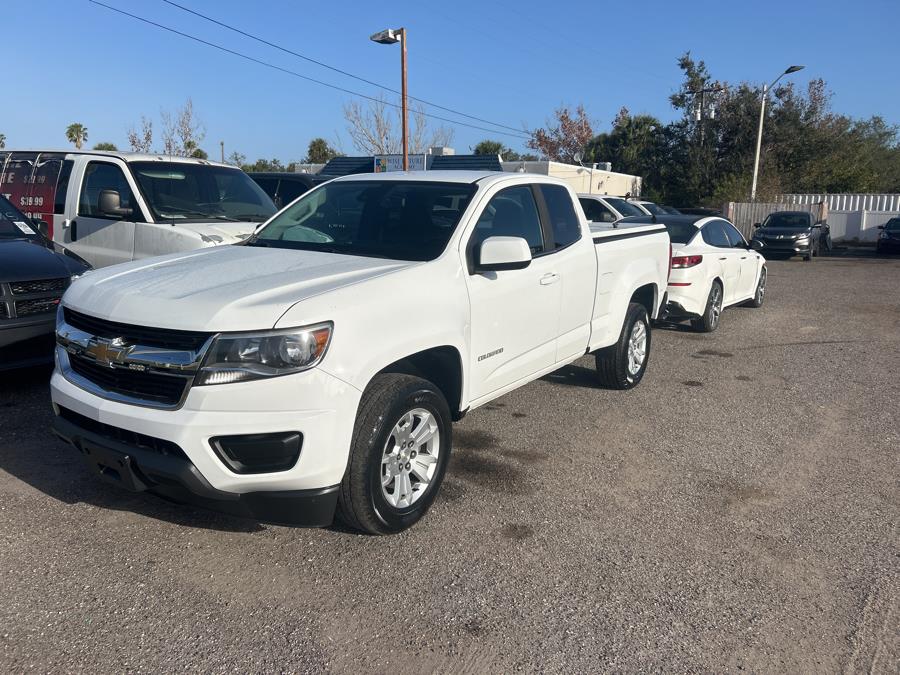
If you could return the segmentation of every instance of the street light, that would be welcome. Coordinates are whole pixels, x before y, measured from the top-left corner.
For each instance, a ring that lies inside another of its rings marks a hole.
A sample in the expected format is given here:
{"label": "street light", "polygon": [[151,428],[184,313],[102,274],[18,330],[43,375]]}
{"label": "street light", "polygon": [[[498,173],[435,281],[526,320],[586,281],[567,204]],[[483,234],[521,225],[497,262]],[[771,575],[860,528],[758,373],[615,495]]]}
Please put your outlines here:
{"label": "street light", "polygon": [[407,90],[407,70],[406,59],[407,55],[406,38],[406,29],[402,27],[398,29],[387,29],[374,34],[369,39],[380,44],[393,44],[399,42],[401,46],[401,75],[402,79],[401,92],[402,124],[402,136],[403,170],[408,172],[408,113]]}
{"label": "street light", "polygon": [[798,65],[793,65],[789,67],[770,84],[764,87],[762,97],[755,156],[754,167],[750,200],[755,202],[760,156],[762,135],[766,102],[768,93],[783,76],[789,74],[802,70],[806,66]]}

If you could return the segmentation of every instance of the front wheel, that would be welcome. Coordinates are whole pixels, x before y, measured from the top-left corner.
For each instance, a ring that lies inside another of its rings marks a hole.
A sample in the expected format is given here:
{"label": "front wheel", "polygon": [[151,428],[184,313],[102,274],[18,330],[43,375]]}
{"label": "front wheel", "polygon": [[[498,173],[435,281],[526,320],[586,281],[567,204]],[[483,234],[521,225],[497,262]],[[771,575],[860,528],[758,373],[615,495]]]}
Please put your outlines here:
{"label": "front wheel", "polygon": [[606,388],[624,390],[633,388],[639,384],[646,370],[649,358],[651,339],[650,319],[645,307],[637,303],[630,303],[625,318],[619,339],[616,344],[598,351],[595,356],[596,371],[600,384]]}
{"label": "front wheel", "polygon": [[338,517],[351,527],[372,534],[389,534],[399,532],[413,525],[425,514],[437,495],[448,464],[452,440],[452,425],[448,404],[439,389],[429,381],[411,375],[389,373],[376,376],[363,394],[356,419],[348,466],[341,484]]}

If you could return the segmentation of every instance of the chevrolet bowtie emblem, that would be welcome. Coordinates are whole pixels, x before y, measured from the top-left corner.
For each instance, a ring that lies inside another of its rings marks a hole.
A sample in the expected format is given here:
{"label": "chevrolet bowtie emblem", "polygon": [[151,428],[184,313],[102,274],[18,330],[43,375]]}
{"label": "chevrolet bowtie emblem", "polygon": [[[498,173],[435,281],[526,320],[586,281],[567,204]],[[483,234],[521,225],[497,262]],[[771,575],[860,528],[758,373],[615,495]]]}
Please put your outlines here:
{"label": "chevrolet bowtie emblem", "polygon": [[116,364],[122,364],[134,348],[132,345],[126,345],[125,341],[122,337],[117,337],[110,340],[103,338],[95,338],[91,339],[89,345],[86,350],[86,353],[92,356],[97,363],[108,367],[112,367]]}

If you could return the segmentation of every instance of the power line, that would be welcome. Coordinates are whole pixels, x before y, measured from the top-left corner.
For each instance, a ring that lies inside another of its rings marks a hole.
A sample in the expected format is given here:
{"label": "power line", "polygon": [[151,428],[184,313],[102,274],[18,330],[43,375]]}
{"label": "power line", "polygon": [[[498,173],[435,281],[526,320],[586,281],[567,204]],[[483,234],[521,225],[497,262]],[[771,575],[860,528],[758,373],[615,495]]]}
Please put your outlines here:
{"label": "power line", "polygon": [[[265,45],[332,71],[389,92],[400,95],[399,91],[344,70],[307,56],[230,25],[187,7],[171,0],[162,0],[170,5],[214,24],[227,29]],[[516,132],[521,134],[523,130],[475,116],[419,98],[408,95],[408,98],[423,104],[470,119],[487,124]]]}
{"label": "power line", "polygon": [[[351,90],[301,74],[297,72],[254,57],[206,40],[111,6],[97,0],[87,0],[91,3],[161,29],[252,62],[319,85],[381,104],[400,109],[400,105]],[[490,133],[515,137],[525,141],[530,138],[523,131],[515,134],[509,132],[499,131],[443,117],[422,111],[422,115],[433,119]]]}

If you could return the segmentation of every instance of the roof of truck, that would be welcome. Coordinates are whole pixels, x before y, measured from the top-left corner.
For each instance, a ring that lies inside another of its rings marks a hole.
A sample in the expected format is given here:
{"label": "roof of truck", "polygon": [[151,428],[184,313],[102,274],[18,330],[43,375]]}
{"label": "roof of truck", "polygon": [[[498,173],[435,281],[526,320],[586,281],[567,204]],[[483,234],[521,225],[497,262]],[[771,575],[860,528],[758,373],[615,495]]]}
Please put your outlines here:
{"label": "roof of truck", "polygon": [[171,155],[160,153],[142,153],[119,151],[82,150],[72,149],[17,149],[13,150],[5,149],[0,151],[0,155],[7,154],[42,154],[65,155],[90,155],[104,157],[112,157],[120,159],[126,162],[149,161],[163,161],[210,165],[234,168],[235,166],[204,159]]}
{"label": "roof of truck", "polygon": [[563,185],[567,184],[562,180],[541,174],[510,172],[462,170],[428,170],[422,171],[369,173],[353,174],[333,179],[337,181],[383,180],[400,181],[417,181],[463,183],[487,183],[524,177],[534,181]]}

